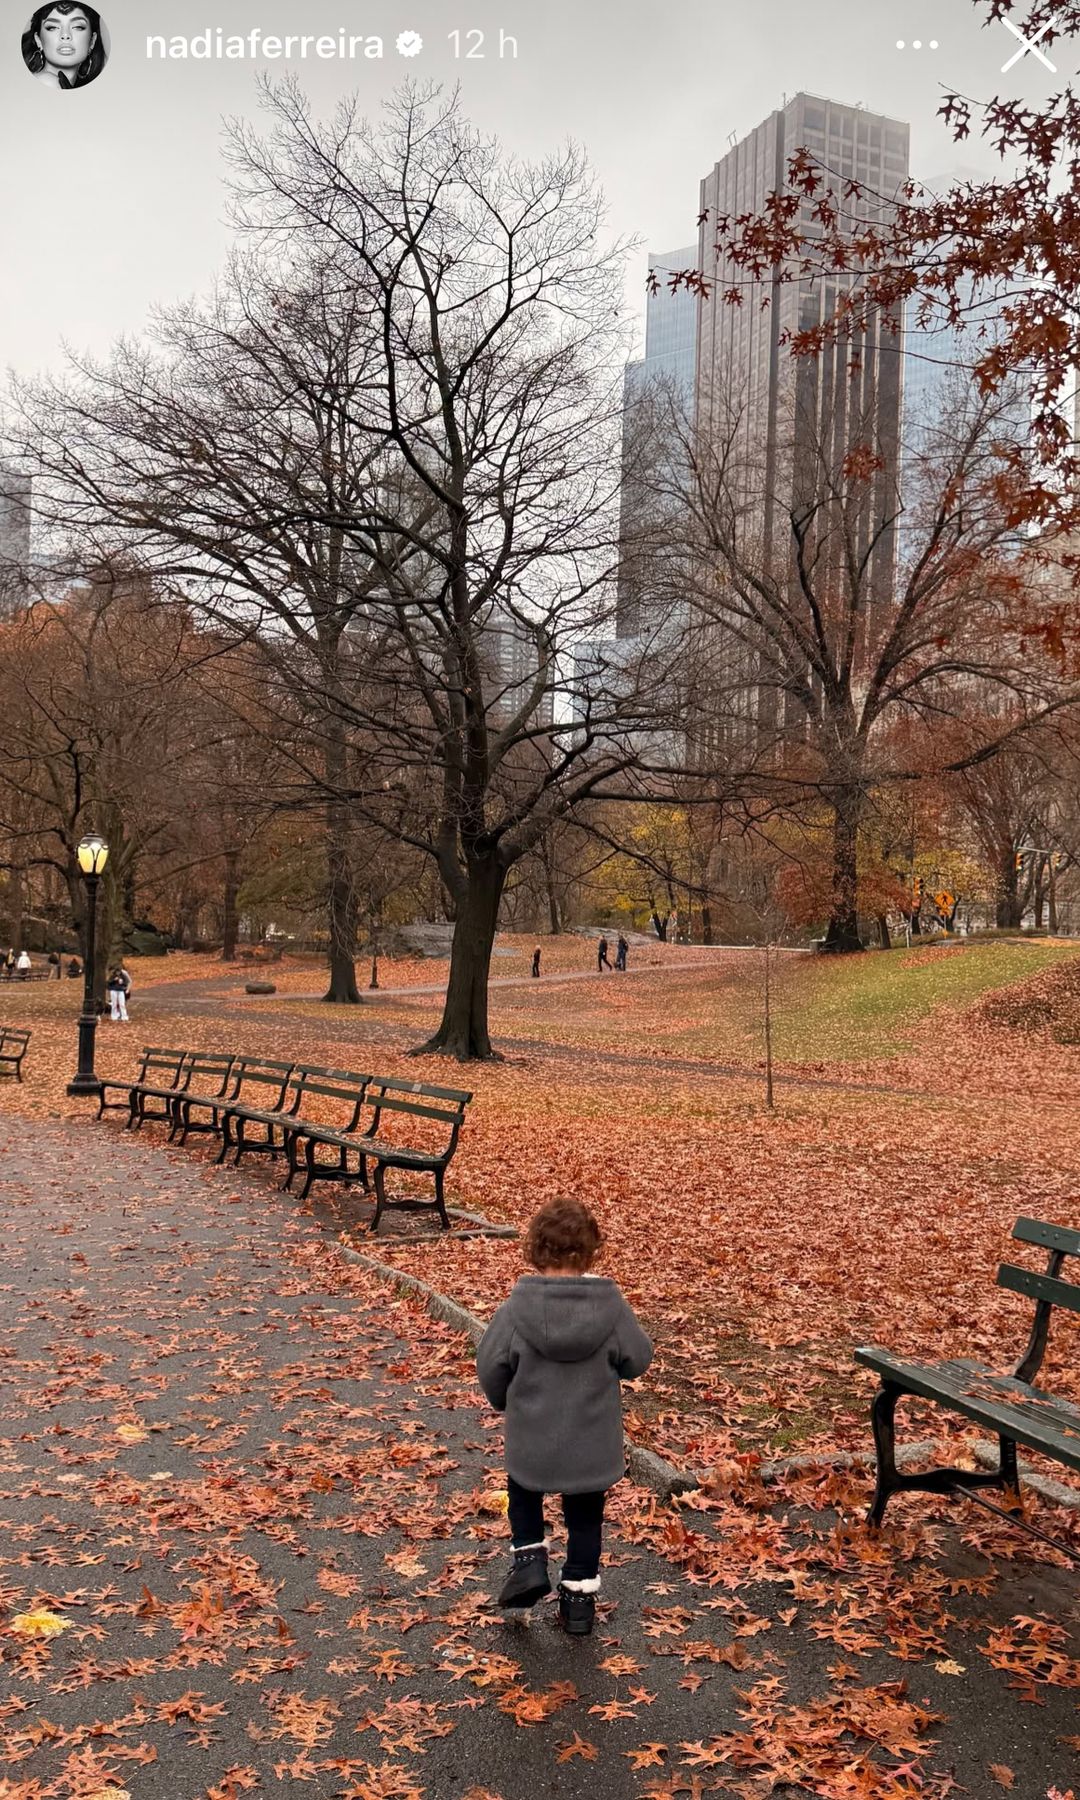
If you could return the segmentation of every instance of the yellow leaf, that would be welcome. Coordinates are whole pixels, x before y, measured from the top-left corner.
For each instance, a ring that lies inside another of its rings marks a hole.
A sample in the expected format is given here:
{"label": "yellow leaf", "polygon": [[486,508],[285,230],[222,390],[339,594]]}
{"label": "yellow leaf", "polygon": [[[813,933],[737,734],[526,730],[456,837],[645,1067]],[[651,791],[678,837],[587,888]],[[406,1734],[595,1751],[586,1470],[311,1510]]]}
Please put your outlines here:
{"label": "yellow leaf", "polygon": [[71,1626],[73,1621],[63,1618],[46,1608],[42,1607],[14,1616],[11,1622],[12,1628],[22,1636],[33,1638],[50,1638],[58,1635]]}
{"label": "yellow leaf", "polygon": [[951,1659],[944,1659],[935,1663],[935,1669],[940,1674],[952,1676],[959,1676],[966,1673],[966,1667]]}
{"label": "yellow leaf", "polygon": [[144,1441],[148,1434],[142,1426],[133,1422],[124,1422],[117,1427],[114,1435],[123,1443],[132,1444]]}
{"label": "yellow leaf", "polygon": [[487,1514],[505,1516],[508,1512],[508,1492],[504,1490],[495,1490],[482,1495],[478,1503],[480,1511]]}

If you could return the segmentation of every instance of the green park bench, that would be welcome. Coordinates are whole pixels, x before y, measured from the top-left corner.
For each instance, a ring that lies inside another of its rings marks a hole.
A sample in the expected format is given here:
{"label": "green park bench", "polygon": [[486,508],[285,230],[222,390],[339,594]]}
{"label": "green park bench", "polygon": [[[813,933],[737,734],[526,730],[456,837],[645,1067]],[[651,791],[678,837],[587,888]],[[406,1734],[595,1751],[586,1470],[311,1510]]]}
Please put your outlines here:
{"label": "green park bench", "polygon": [[193,1056],[187,1080],[175,1094],[171,1104],[172,1119],[169,1140],[183,1145],[191,1134],[218,1134],[222,1128],[222,1116],[225,1108],[240,1098],[246,1077],[258,1070],[276,1070],[275,1082],[279,1081],[281,1069],[291,1069],[291,1065],[267,1064],[262,1061],[224,1053],[218,1054],[195,1052]]}
{"label": "green park bench", "polygon": [[[377,1230],[383,1210],[436,1209],[444,1230],[450,1230],[444,1195],[445,1172],[454,1155],[472,1093],[399,1080],[372,1077],[367,1100],[372,1109],[372,1119],[360,1142],[359,1179],[365,1191],[368,1187],[367,1164],[373,1162],[376,1203],[370,1229]],[[385,1173],[391,1168],[434,1176],[434,1197],[430,1202],[411,1196],[388,1198],[385,1189]],[[394,1119],[409,1125],[414,1138],[424,1129],[419,1121],[431,1121],[432,1143],[394,1141],[387,1132]],[[391,1115],[384,1125],[383,1114]]]}
{"label": "green park bench", "polygon": [[[134,1080],[104,1080],[100,1082],[98,1119],[108,1110],[128,1111],[127,1128],[133,1127],[138,1117],[140,1125],[146,1117],[169,1118],[169,1099],[181,1085],[187,1065],[193,1054],[190,1050],[170,1047],[143,1047],[140,1069]],[[145,1100],[151,1096],[165,1101],[165,1111],[145,1113]],[[122,1094],[122,1099],[109,1100],[106,1095],[111,1092]]]}
{"label": "green park bench", "polygon": [[[242,1059],[236,1090],[220,1111],[222,1146],[216,1161],[222,1164],[230,1150],[235,1152],[235,1164],[244,1154],[261,1153],[276,1158],[284,1148],[283,1130],[293,1116],[299,1101],[295,1091],[300,1072],[295,1064],[253,1059]],[[248,1125],[259,1126],[263,1135],[249,1136]]]}
{"label": "green park bench", "polygon": [[170,1124],[169,1141],[174,1142],[178,1132],[183,1130],[182,1143],[189,1133],[216,1129],[216,1123],[208,1125],[191,1119],[192,1110],[197,1107],[208,1107],[216,1122],[217,1106],[224,1101],[231,1089],[233,1070],[237,1059],[233,1054],[192,1051],[186,1060],[178,1086],[166,1092],[167,1116]]}
{"label": "green park bench", "polygon": [[[334,1148],[337,1162],[330,1166],[313,1164],[314,1148],[306,1156],[308,1172],[303,1191],[305,1199],[314,1178],[353,1180],[348,1161],[349,1150],[357,1148],[356,1134],[363,1112],[364,1102],[371,1076],[365,1073],[304,1065],[297,1073],[295,1110],[282,1133],[289,1169],[284,1185],[289,1190],[300,1166],[298,1149],[301,1142]],[[334,1105],[339,1115],[336,1121],[311,1118],[311,1098],[320,1112]]]}
{"label": "green park bench", "polygon": [[[140,1127],[149,1118],[170,1122],[170,1141],[182,1143],[195,1131],[221,1134],[220,1165],[232,1150],[236,1166],[246,1153],[287,1156],[286,1189],[303,1169],[303,1199],[317,1180],[356,1183],[369,1193],[369,1163],[374,1169],[375,1208],[370,1229],[376,1230],[384,1210],[436,1209],[444,1229],[451,1228],[445,1205],[445,1173],[455,1153],[471,1092],[349,1071],[189,1050],[147,1047],[136,1080],[102,1082],[98,1118],[108,1109],[128,1111],[128,1126]],[[434,1198],[386,1195],[387,1168],[433,1176]],[[124,1099],[108,1100],[106,1091],[122,1093]],[[323,1115],[336,1106],[339,1117],[329,1120]]]}
{"label": "green park bench", "polygon": [[0,1029],[0,1074],[13,1075],[18,1083],[22,1082],[21,1066],[32,1035],[29,1030],[4,1027]]}
{"label": "green park bench", "polygon": [[[855,1360],[877,1372],[881,1384],[871,1406],[877,1467],[876,1491],[868,1515],[870,1525],[879,1526],[892,1493],[910,1490],[941,1494],[992,1486],[1018,1493],[1017,1444],[1021,1444],[1075,1470],[1080,1470],[1080,1407],[1038,1389],[1034,1384],[1045,1356],[1052,1311],[1056,1305],[1080,1313],[1080,1285],[1059,1278],[1066,1257],[1080,1256],[1080,1231],[1022,1217],[1014,1224],[1013,1239],[1048,1250],[1047,1270],[1041,1273],[1008,1263],[999,1266],[997,1285],[1037,1302],[1028,1347],[1010,1375],[999,1375],[976,1360],[960,1359],[931,1364],[910,1362],[876,1346],[857,1348]],[[899,1472],[896,1468],[894,1418],[897,1402],[906,1394],[930,1400],[973,1421],[999,1438],[999,1467],[988,1472],[941,1466],[922,1473]]]}

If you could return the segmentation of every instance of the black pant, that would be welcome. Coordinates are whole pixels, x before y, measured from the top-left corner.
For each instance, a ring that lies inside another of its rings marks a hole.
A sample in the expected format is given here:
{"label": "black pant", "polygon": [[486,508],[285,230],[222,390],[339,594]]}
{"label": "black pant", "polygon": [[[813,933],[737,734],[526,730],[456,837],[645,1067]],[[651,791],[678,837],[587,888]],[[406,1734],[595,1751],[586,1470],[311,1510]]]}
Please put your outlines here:
{"label": "black pant", "polygon": [[[605,1491],[562,1495],[561,1504],[568,1535],[567,1557],[563,1569],[563,1580],[588,1580],[597,1576],[600,1562]],[[514,1547],[520,1547],[541,1542],[545,1536],[543,1493],[527,1489],[507,1477],[508,1511]]]}

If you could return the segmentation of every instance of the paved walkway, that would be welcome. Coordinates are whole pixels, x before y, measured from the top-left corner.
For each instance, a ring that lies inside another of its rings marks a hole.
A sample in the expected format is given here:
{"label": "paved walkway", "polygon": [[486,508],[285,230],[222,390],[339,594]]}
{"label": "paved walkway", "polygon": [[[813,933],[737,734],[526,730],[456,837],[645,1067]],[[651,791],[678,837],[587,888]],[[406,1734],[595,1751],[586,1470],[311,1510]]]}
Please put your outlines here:
{"label": "paved walkway", "polygon": [[[269,1184],[99,1127],[0,1119],[0,1796],[16,1800],[229,1800],[290,1792],[354,1800],[534,1800],[538,1796],[641,1800],[679,1795],[945,1797],[954,1778],[980,1797],[992,1793],[991,1763],[1014,1770],[1017,1800],[1042,1800],[1052,1779],[1065,1791],[1078,1759],[1060,1740],[1076,1728],[1066,1638],[1078,1590],[1071,1574],[1023,1558],[991,1585],[985,1560],[956,1545],[940,1560],[941,1528],[903,1546],[912,1588],[891,1588],[861,1535],[848,1553],[830,1521],[751,1499],[707,1516],[657,1514],[648,1496],[624,1484],[615,1506],[600,1631],[590,1641],[568,1642],[543,1607],[528,1628],[505,1626],[488,1600],[503,1564],[506,1523],[484,1503],[502,1484],[496,1423],[479,1405],[464,1341],[341,1260],[314,1220]],[[1062,1686],[991,1657],[987,1634],[1020,1614],[1046,1619]]]}

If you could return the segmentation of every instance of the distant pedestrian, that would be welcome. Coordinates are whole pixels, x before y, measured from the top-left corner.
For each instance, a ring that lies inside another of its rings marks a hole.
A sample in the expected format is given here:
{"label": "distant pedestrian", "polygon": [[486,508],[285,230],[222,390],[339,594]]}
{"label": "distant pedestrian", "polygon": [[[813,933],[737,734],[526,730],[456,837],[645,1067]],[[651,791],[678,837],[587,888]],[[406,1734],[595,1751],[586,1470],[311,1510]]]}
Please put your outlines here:
{"label": "distant pedestrian", "polygon": [[606,1492],[624,1476],[625,1464],[620,1383],[643,1375],[652,1358],[652,1345],[615,1281],[589,1274],[602,1240],[597,1221],[587,1208],[572,1198],[553,1198],[537,1212],[526,1231],[525,1252],[530,1268],[495,1313],[477,1350],[477,1376],[490,1405],[504,1414],[508,1504],[514,1560],[498,1597],[500,1607],[523,1611],[551,1592],[544,1522],[544,1495],[559,1494],[569,1542],[557,1593],[560,1621],[570,1635],[587,1635],[594,1626]]}
{"label": "distant pedestrian", "polygon": [[539,978],[540,974],[541,954],[541,947],[537,946],[534,950],[532,960],[531,974],[533,978]]}
{"label": "distant pedestrian", "polygon": [[128,1022],[126,1001],[128,988],[124,980],[125,972],[117,965],[111,971],[106,984],[110,1007],[110,1019],[114,1022]]}
{"label": "distant pedestrian", "polygon": [[82,973],[82,968],[78,958],[72,955],[67,967],[67,973],[68,977],[74,979],[80,977]]}
{"label": "distant pedestrian", "polygon": [[601,936],[598,944],[597,959],[598,972],[602,972],[606,968],[610,971],[612,966],[609,960],[608,953],[609,946],[606,936]]}
{"label": "distant pedestrian", "polygon": [[29,975],[32,971],[32,964],[30,956],[27,950],[23,949],[19,954],[16,965],[16,973],[19,975]]}
{"label": "distant pedestrian", "polygon": [[629,944],[621,932],[617,940],[615,970],[625,972],[627,968],[627,960]]}
{"label": "distant pedestrian", "polygon": [[60,953],[55,949],[48,955],[48,961],[50,972],[50,980],[54,975],[58,979],[62,979],[62,961]]}
{"label": "distant pedestrian", "polygon": [[16,954],[13,946],[8,949],[3,961],[3,968],[7,979],[11,979],[15,973],[16,963]]}

